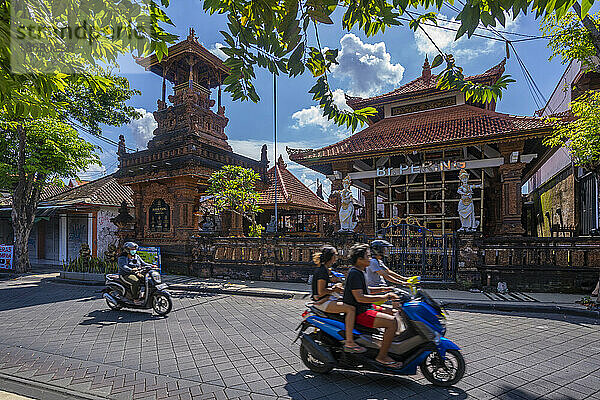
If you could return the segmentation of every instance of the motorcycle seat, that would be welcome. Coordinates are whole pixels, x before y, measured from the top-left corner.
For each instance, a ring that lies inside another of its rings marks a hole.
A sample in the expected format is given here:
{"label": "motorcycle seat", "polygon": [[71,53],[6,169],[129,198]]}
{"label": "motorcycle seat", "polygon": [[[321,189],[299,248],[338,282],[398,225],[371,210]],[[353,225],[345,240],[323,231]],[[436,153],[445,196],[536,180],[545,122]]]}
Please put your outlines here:
{"label": "motorcycle seat", "polygon": [[[321,317],[327,318],[341,322],[345,322],[345,317],[343,314],[333,313],[327,313],[322,311],[318,309],[313,306],[309,306],[312,312]],[[354,329],[359,331],[363,333],[379,333],[379,330],[376,328],[372,328],[361,325],[356,323]]]}

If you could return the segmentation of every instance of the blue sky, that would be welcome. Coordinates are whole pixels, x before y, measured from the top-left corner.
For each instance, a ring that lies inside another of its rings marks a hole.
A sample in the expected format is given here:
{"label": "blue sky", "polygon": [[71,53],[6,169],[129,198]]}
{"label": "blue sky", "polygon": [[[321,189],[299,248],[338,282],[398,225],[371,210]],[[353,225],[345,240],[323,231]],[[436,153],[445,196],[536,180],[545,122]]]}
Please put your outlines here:
{"label": "blue sky", "polygon": [[[426,53],[432,59],[435,53],[432,46],[422,33],[415,34],[406,25],[389,29],[383,34],[368,38],[356,30],[347,33],[341,29],[340,14],[338,10],[334,15],[335,25],[320,27],[321,46],[340,49],[340,64],[330,76],[330,82],[335,90],[336,99],[343,103],[343,92],[364,96],[387,92],[419,76]],[[278,151],[283,153],[286,145],[293,147],[321,147],[335,142],[348,135],[347,131],[332,125],[319,116],[308,92],[314,81],[308,74],[292,79],[278,77]],[[256,84],[261,100],[258,104],[247,102],[232,102],[227,93],[222,98],[230,121],[226,131],[234,151],[258,159],[261,145],[267,142],[271,161],[273,158],[273,109],[272,76],[266,71],[258,70]],[[151,134],[153,121],[150,113],[156,109],[156,101],[160,96],[161,78],[138,67],[128,55],[121,64],[121,73],[129,79],[131,86],[140,90],[143,95],[132,98],[130,104],[147,113],[146,117],[128,126],[104,129],[104,135],[116,141],[121,133],[125,136],[128,147],[143,149]],[[505,57],[505,46],[503,42],[481,38],[463,39],[456,43],[452,40],[455,32],[428,27],[429,34],[445,52],[453,53],[458,64],[463,66],[466,74],[478,74],[495,65]],[[173,0],[167,12],[176,26],[169,30],[185,39],[190,27],[194,28],[199,41],[208,49],[216,53],[223,40],[219,31],[226,29],[224,16],[204,14],[199,0]],[[515,43],[516,50],[538,85],[545,97],[549,96],[565,68],[557,58],[549,62],[550,50],[546,48],[546,39]],[[510,85],[496,111],[519,115],[531,115],[537,109],[515,55],[511,54],[505,71],[518,81]],[[82,178],[97,178],[116,169],[116,148],[104,144],[101,156],[104,167],[83,173]],[[531,15],[521,16],[500,30],[539,36],[539,23]],[[297,165],[287,163],[297,176],[309,185],[319,176]],[[446,19],[452,19],[457,13],[449,9],[443,9],[441,13]],[[487,36],[496,36],[490,31],[480,31]],[[458,27],[451,23],[441,23],[445,26]],[[520,37],[505,35],[513,40]],[[101,143],[86,136],[92,142]]]}

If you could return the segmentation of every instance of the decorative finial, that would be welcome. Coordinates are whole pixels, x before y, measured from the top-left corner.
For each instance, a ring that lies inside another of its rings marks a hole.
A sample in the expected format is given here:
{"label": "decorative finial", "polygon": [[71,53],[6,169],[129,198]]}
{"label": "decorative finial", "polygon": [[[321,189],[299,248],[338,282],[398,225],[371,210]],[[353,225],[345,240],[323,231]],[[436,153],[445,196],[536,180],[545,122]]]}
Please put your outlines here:
{"label": "decorative finial", "polygon": [[278,159],[277,163],[280,168],[284,168],[284,170],[287,166],[283,159],[282,155],[280,155]]}
{"label": "decorative finial", "polygon": [[195,32],[194,28],[189,28],[189,34],[187,38],[189,40],[195,40],[198,38],[195,36]]}
{"label": "decorative finial", "polygon": [[426,56],[424,64],[423,63],[422,78],[425,80],[429,80],[431,77],[431,68],[428,59],[428,57]]}

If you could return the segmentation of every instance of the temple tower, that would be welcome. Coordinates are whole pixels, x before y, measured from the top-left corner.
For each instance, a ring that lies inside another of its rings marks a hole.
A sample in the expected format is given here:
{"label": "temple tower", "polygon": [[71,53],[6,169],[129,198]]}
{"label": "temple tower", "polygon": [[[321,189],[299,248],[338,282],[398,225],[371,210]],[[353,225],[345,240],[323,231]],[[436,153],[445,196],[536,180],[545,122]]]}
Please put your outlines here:
{"label": "temple tower", "polygon": [[[201,45],[190,28],[189,36],[184,40],[170,47],[167,55],[160,60],[154,55],[137,59],[137,63],[162,78],[162,96],[157,102],[157,110],[153,113],[158,125],[146,149],[132,153],[127,153],[123,138],[119,150],[119,169],[117,176],[120,183],[131,187],[134,193],[135,218],[135,240],[146,246],[160,246],[165,265],[186,265],[190,255],[188,246],[190,237],[198,232],[198,219],[196,215],[200,198],[204,195],[210,175],[224,165],[237,165],[253,169],[265,178],[268,164],[266,159],[258,161],[233,153],[224,130],[229,122],[221,102],[220,86],[230,72],[221,60]],[[166,99],[167,80],[173,85],[173,94]],[[217,101],[211,99],[211,90],[217,88]]]}

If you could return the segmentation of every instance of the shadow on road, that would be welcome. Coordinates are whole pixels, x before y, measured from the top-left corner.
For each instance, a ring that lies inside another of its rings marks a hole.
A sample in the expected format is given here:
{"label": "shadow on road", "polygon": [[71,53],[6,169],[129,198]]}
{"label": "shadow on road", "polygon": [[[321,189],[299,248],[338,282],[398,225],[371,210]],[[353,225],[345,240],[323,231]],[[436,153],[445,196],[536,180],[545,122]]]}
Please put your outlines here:
{"label": "shadow on road", "polygon": [[408,397],[412,399],[435,399],[450,398],[458,400],[468,399],[468,395],[463,389],[453,387],[447,388],[438,387],[428,384],[423,385],[407,377],[387,375],[374,373],[365,373],[353,371],[343,371],[335,370],[326,375],[320,375],[307,371],[301,371],[294,374],[286,374],[287,383],[285,388],[292,399],[302,400],[308,398],[317,398],[325,395],[329,398],[360,399],[374,398],[381,399],[398,399]]}
{"label": "shadow on road", "polygon": [[96,310],[89,313],[79,325],[98,325],[105,326],[120,323],[130,323],[141,322],[164,319],[166,317],[162,317],[152,314],[152,310],[144,311],[122,310],[116,311],[108,309]]}
{"label": "shadow on road", "polygon": [[28,279],[26,280],[13,280],[9,283],[3,282],[0,288],[0,311],[5,311],[52,303],[75,300],[87,301],[94,300],[99,297],[95,292],[94,288],[83,286],[76,287],[56,284],[46,279],[38,280]]}

